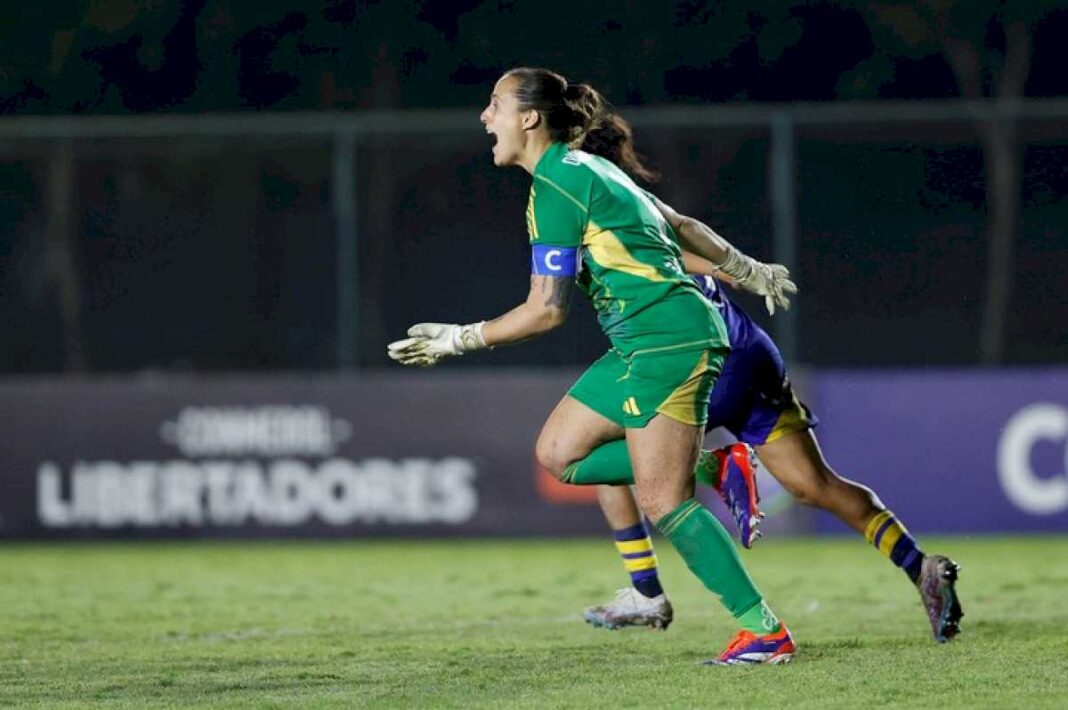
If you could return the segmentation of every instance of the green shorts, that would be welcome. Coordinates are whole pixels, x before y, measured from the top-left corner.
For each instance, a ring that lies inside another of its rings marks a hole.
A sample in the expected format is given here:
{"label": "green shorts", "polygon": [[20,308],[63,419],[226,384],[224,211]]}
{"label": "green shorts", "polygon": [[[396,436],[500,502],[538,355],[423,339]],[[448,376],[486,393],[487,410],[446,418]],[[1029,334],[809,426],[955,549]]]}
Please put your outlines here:
{"label": "green shorts", "polygon": [[568,392],[570,396],[624,428],[642,428],[658,413],[685,424],[705,426],[710,393],[723,367],[728,349],[690,350],[642,353],[626,358],[612,349],[589,367]]}

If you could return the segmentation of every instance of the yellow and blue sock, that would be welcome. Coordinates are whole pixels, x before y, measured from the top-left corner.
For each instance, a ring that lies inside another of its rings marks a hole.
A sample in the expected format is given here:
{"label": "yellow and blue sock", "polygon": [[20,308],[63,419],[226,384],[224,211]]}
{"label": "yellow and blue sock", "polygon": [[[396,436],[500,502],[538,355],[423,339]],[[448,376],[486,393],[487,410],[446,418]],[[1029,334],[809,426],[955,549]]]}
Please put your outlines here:
{"label": "yellow and blue sock", "polygon": [[884,510],[873,517],[866,526],[864,534],[867,541],[906,573],[915,584],[918,579],[924,555],[914,539],[890,511]]}
{"label": "yellow and blue sock", "polygon": [[658,575],[657,559],[653,550],[652,541],[643,523],[639,521],[636,525],[620,530],[614,530],[615,544],[623,559],[625,569],[630,575],[632,583],[636,590],[645,597],[652,598],[662,594],[663,590]]}

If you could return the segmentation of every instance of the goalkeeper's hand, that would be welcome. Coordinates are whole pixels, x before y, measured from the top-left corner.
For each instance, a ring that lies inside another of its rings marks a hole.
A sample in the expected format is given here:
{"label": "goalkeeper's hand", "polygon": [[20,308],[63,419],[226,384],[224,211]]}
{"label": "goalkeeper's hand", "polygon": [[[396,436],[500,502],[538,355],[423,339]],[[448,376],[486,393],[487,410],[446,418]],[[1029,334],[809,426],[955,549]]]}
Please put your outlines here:
{"label": "goalkeeper's hand", "polygon": [[789,277],[789,270],[781,264],[766,264],[753,259],[753,269],[748,279],[738,282],[740,287],[750,292],[764,297],[766,307],[770,315],[774,315],[776,306],[788,311],[790,300],[787,294],[796,294],[798,290],[796,285]]}
{"label": "goalkeeper's hand", "polygon": [[445,357],[457,356],[470,351],[487,348],[482,332],[483,322],[464,325],[435,323],[420,323],[413,326],[407,332],[409,337],[389,344],[387,352],[390,358],[405,365],[423,367],[432,366]]}
{"label": "goalkeeper's hand", "polygon": [[764,297],[768,313],[774,316],[776,305],[786,310],[791,303],[787,294],[796,294],[798,290],[796,284],[790,279],[789,270],[781,264],[766,264],[744,254],[730,246],[726,261],[717,268],[730,277],[739,288]]}

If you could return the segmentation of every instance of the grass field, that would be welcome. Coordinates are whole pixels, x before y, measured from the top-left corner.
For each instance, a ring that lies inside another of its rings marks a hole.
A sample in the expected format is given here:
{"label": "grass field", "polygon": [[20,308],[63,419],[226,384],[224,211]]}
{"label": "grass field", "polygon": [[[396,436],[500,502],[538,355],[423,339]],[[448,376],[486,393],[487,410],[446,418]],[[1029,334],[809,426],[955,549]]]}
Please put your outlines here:
{"label": "grass field", "polygon": [[789,623],[802,648],[791,666],[711,669],[695,663],[719,651],[735,629],[731,621],[689,575],[667,543],[658,544],[666,584],[676,606],[676,622],[668,632],[595,630],[579,620],[583,606],[605,600],[625,578],[608,540],[457,542],[235,543],[0,546],[0,705],[95,706],[198,705],[276,707],[767,707],[1068,707],[1068,538],[944,539],[926,541],[929,548],[948,552],[964,566],[960,588],[966,612],[960,641],[944,646],[933,644],[915,592],[900,573],[857,540],[767,540],[744,557],[776,609]]}

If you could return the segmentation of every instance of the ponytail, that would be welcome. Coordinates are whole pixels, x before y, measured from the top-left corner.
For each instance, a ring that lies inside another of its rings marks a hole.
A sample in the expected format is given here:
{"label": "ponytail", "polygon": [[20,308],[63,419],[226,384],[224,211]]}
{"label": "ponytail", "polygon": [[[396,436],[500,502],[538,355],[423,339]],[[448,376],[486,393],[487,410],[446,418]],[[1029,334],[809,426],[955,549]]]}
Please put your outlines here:
{"label": "ponytail", "polygon": [[607,159],[632,177],[650,183],[658,181],[660,176],[656,171],[646,166],[643,159],[635,149],[632,129],[627,121],[616,113],[605,113],[600,120],[586,135],[581,145],[581,149],[587,152]]}
{"label": "ponytail", "polygon": [[573,123],[582,127],[581,134],[574,138],[572,147],[578,147],[586,136],[600,121],[605,113],[606,107],[606,102],[602,96],[588,84],[568,84],[564,94],[564,100],[573,117]]}
{"label": "ponytail", "polygon": [[543,68],[519,67],[509,71],[504,75],[514,77],[518,80],[514,91],[520,110],[538,110],[552,139],[607,159],[635,178],[648,182],[656,182],[660,175],[646,166],[634,147],[631,127],[622,117],[609,111],[604,97],[587,83],[570,83],[562,75]]}

